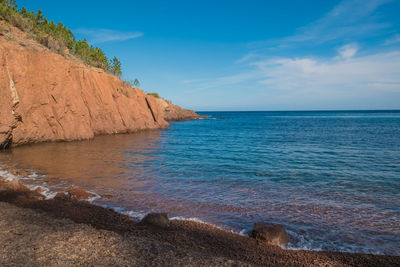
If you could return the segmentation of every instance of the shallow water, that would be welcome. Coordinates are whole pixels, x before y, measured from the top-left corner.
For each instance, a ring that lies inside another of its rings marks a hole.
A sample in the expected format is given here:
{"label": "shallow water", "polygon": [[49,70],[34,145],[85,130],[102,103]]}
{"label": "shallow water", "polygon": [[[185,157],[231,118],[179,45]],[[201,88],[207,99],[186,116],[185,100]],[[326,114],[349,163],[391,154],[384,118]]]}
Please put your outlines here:
{"label": "shallow water", "polygon": [[0,162],[35,171],[39,174],[24,179],[31,187],[43,185],[53,191],[64,191],[72,184],[84,187],[103,196],[94,202],[100,205],[112,207],[135,218],[139,218],[149,211],[166,211],[173,217],[195,218],[237,232],[248,232],[256,221],[269,221],[284,224],[288,229],[291,239],[289,248],[300,249],[331,250],[400,255],[400,111],[365,111],[361,112],[204,112],[212,119],[172,123],[170,129],[144,132],[126,135],[100,136],[88,141],[31,145],[0,153]]}

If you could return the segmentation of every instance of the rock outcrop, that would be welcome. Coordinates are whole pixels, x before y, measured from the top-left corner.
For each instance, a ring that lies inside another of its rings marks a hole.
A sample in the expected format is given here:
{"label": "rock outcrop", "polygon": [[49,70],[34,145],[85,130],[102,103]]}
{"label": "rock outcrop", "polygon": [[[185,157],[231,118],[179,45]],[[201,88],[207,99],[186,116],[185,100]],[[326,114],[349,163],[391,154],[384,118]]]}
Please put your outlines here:
{"label": "rock outcrop", "polygon": [[169,101],[165,100],[161,98],[156,98],[156,103],[160,106],[162,111],[163,111],[163,116],[166,121],[180,121],[198,119],[205,118],[208,116],[203,116],[199,115],[192,110],[186,109],[184,109],[179,106],[173,104]]}
{"label": "rock outcrop", "polygon": [[3,26],[4,22],[0,22],[0,26],[9,27],[9,34],[0,36],[0,149],[23,144],[47,141],[66,141],[88,139],[100,134],[109,134],[133,132],[141,130],[162,128],[167,127],[168,123],[164,117],[164,110],[159,101],[155,97],[147,95],[140,89],[131,87],[125,84],[116,76],[106,73],[100,69],[89,67],[70,55],[63,56],[54,53],[34,41],[27,38],[26,34],[11,26]]}
{"label": "rock outcrop", "polygon": [[140,224],[143,225],[147,225],[154,226],[160,228],[165,228],[169,227],[170,223],[167,213],[149,213],[141,220]]}
{"label": "rock outcrop", "polygon": [[[92,198],[96,196],[95,195],[80,188],[76,187],[71,187],[68,191],[67,199],[75,201],[83,200],[87,200]],[[62,198],[64,197],[59,196]]]}
{"label": "rock outcrop", "polygon": [[260,241],[269,245],[271,245],[278,246],[287,244],[289,242],[289,238],[284,227],[285,226],[283,226],[279,224],[273,224],[260,222],[255,224],[252,230],[251,237],[252,237]]}

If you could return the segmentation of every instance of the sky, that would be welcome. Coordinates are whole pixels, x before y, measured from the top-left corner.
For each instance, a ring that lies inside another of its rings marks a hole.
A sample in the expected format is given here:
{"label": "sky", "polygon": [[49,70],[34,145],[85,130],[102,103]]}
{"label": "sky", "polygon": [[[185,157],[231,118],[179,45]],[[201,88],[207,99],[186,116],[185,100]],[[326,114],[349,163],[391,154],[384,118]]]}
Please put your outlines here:
{"label": "sky", "polygon": [[116,56],[122,61],[123,79],[132,80],[137,77],[141,83],[141,88],[147,92],[157,92],[164,98],[184,107],[199,111],[236,110],[317,110],[400,109],[400,0],[346,0],[340,1],[282,0],[278,1],[256,0],[239,1],[227,0],[178,1],[172,0],[148,1],[65,1],[19,0],[18,4],[34,11],[41,9],[47,18],[62,23],[72,30],[79,39],[87,38],[90,43],[103,49],[109,58]]}

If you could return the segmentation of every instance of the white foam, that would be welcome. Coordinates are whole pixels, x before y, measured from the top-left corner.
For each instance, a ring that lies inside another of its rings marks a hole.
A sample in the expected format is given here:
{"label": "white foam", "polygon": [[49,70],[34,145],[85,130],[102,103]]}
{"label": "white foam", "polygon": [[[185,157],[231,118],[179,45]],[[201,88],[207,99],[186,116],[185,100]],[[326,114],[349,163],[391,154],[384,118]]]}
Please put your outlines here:
{"label": "white foam", "polygon": [[131,218],[141,220],[147,213],[139,211],[127,210],[126,208],[118,207],[111,206],[102,204],[95,204],[104,208],[110,208],[114,210],[115,212],[129,216]]}
{"label": "white foam", "polygon": [[101,198],[102,197],[98,194],[92,191],[86,191],[89,193],[93,195],[93,197],[86,200],[87,201],[90,203],[91,203],[96,200]]}
{"label": "white foam", "polygon": [[43,186],[29,185],[24,185],[27,187],[32,191],[34,191],[38,189],[40,189],[41,192],[39,193],[46,197],[45,198],[46,200],[51,199],[53,199],[57,193],[57,192],[52,191],[48,188]]}
{"label": "white foam", "polygon": [[132,218],[135,218],[140,220],[144,218],[146,215],[147,214],[143,212],[131,211],[125,211],[121,213],[125,215],[126,215]]}
{"label": "white foam", "polygon": [[[39,173],[33,172],[31,173],[25,177],[25,176],[14,175],[6,170],[0,168],[0,176],[4,178],[4,179],[8,181],[19,180],[17,181],[24,180],[30,180],[38,178],[42,178],[46,176],[42,175],[37,174]],[[35,185],[24,183],[23,183],[26,187],[32,191],[34,191],[40,188],[41,194],[46,197],[45,198],[46,200],[51,199],[52,199],[56,196],[58,192],[50,190],[51,189],[42,185],[46,182],[42,182],[44,183],[41,185]],[[98,194],[92,191],[86,191],[89,193],[93,195],[93,197],[85,200],[91,203],[96,200],[101,198],[102,197]],[[67,194],[67,191],[63,193]]]}
{"label": "white foam", "polygon": [[[33,172],[30,174],[26,176],[15,175],[6,170],[2,169],[0,169],[0,176],[1,176],[6,179],[4,180],[11,181],[16,180],[18,181],[31,179],[35,179],[39,177],[43,177],[45,176],[41,176],[35,172]],[[41,194],[46,197],[44,198],[47,199],[52,199],[58,193],[52,191],[48,188],[44,186],[40,185],[34,185],[22,183],[25,186],[32,191],[36,191],[35,190],[40,188]]]}
{"label": "white foam", "polygon": [[5,180],[10,181],[14,180],[18,180],[18,177],[12,174],[6,170],[0,169],[0,176],[2,176]]}
{"label": "white foam", "polygon": [[199,223],[208,224],[210,223],[207,223],[198,218],[194,217],[187,218],[185,217],[180,216],[176,216],[169,219],[171,220],[175,220],[190,221]]}
{"label": "white foam", "polygon": [[311,236],[309,237],[299,234],[293,231],[287,230],[288,233],[292,240],[286,245],[281,246],[281,248],[289,250],[297,250],[320,251],[333,251],[355,253],[362,253],[380,255],[384,255],[384,252],[376,248],[369,248],[354,244],[347,243],[342,241],[339,245],[338,242],[332,243],[330,244],[323,241],[324,239],[323,237],[318,240],[314,240]]}
{"label": "white foam", "polygon": [[35,173],[37,172],[33,172],[27,176],[30,178],[35,178],[39,177],[39,174]]}
{"label": "white foam", "polygon": [[242,229],[238,234],[242,236],[248,236],[247,231],[246,229]]}

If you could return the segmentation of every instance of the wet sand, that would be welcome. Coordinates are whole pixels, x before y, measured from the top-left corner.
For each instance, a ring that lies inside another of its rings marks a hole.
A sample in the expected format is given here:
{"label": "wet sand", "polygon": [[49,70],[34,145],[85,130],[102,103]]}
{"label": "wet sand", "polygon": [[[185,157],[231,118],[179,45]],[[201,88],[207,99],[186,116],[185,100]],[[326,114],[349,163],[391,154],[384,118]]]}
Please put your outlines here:
{"label": "wet sand", "polygon": [[54,199],[43,200],[31,191],[13,190],[0,183],[0,266],[41,265],[109,265],[132,266],[295,266],[400,266],[400,257],[347,253],[286,250],[258,243],[254,239],[227,232],[205,224],[185,221],[173,220],[168,230],[140,225],[122,214],[84,202]]}

